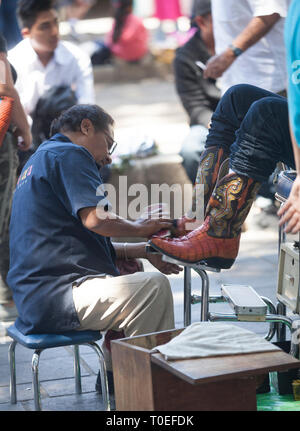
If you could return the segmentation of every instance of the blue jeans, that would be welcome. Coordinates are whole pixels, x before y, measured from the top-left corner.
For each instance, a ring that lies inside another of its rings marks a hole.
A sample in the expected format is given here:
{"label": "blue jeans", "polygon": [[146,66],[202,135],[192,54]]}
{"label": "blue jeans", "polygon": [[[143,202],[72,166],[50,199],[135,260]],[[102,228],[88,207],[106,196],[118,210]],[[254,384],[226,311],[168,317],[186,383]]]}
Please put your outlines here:
{"label": "blue jeans", "polygon": [[287,99],[283,97],[257,87],[245,84],[241,84],[232,87],[224,94],[219,103],[213,116],[206,143],[206,148],[217,145],[226,148],[230,153],[230,168],[235,172],[261,182],[266,181],[276,168],[277,162],[282,162],[294,169],[295,165],[291,140],[289,130],[288,110]]}

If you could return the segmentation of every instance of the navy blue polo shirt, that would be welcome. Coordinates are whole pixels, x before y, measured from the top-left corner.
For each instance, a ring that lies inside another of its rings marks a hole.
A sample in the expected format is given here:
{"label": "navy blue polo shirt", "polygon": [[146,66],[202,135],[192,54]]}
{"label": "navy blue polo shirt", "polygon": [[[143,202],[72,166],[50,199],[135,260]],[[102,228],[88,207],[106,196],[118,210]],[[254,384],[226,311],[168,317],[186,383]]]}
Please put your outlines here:
{"label": "navy blue polo shirt", "polygon": [[82,277],[105,273],[115,276],[119,275],[115,265],[115,252],[109,238],[97,234],[86,229],[81,222],[78,211],[86,207],[95,207],[105,196],[97,196],[97,189],[102,183],[97,164],[88,150],[73,143],[65,135],[57,134],[42,144],[25,165],[19,178],[13,200],[10,228],[10,268],[7,279],[8,284],[13,291],[13,295],[19,314],[16,324],[17,328],[25,334],[73,330],[79,326],[79,320],[74,306],[72,294],[72,283]]}

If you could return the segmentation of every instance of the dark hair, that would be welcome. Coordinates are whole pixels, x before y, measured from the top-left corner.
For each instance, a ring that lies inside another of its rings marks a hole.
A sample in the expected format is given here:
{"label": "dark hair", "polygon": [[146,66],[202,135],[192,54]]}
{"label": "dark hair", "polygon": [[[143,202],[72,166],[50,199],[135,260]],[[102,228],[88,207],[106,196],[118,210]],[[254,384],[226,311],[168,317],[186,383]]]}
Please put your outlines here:
{"label": "dark hair", "polygon": [[122,32],[125,22],[126,18],[129,13],[129,8],[132,8],[133,4],[133,0],[113,0],[112,2],[115,7],[115,11],[114,15],[115,25],[112,39],[115,44],[118,41],[121,36]]}
{"label": "dark hair", "polygon": [[41,12],[48,11],[55,8],[55,0],[19,0],[17,12],[20,23],[22,28],[26,27],[30,29],[36,21],[37,17]]}
{"label": "dark hair", "polygon": [[80,130],[81,123],[85,119],[89,119],[93,125],[96,131],[108,131],[109,125],[113,126],[114,122],[113,118],[105,111],[97,105],[79,104],[80,105],[75,105],[65,111],[57,118],[53,120],[50,129],[50,137],[57,133],[70,132],[75,132]]}

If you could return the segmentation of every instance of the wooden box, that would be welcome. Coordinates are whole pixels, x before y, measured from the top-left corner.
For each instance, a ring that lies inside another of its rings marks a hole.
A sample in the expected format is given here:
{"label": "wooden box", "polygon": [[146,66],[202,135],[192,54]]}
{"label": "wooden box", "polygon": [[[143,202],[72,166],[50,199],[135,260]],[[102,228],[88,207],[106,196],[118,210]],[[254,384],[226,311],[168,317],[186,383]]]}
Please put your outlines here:
{"label": "wooden box", "polygon": [[116,405],[116,410],[127,411],[234,411],[256,410],[256,396],[257,376],[261,377],[270,371],[277,371],[300,367],[300,361],[281,351],[246,354],[171,361],[166,361],[160,353],[151,352],[154,347],[165,343],[181,332],[185,328],[167,331],[111,341]]}

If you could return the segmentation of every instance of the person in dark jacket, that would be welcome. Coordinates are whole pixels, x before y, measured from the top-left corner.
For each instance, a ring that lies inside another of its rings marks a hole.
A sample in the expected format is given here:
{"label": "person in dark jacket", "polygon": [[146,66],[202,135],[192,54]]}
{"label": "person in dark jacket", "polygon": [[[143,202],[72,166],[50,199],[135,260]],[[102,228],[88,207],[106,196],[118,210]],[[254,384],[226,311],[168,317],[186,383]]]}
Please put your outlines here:
{"label": "person in dark jacket", "polygon": [[183,165],[192,183],[195,182],[200,156],[204,146],[208,130],[208,126],[211,116],[215,109],[220,98],[220,92],[214,80],[203,78],[203,72],[207,61],[214,53],[214,42],[211,11],[211,0],[195,0],[193,5],[192,20],[193,24],[197,27],[197,30],[190,40],[184,45],[177,49],[174,64],[174,68],[176,89],[182,104],[188,114],[190,127],[190,132],[184,141],[182,147],[180,154],[183,158]]}

